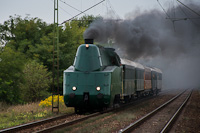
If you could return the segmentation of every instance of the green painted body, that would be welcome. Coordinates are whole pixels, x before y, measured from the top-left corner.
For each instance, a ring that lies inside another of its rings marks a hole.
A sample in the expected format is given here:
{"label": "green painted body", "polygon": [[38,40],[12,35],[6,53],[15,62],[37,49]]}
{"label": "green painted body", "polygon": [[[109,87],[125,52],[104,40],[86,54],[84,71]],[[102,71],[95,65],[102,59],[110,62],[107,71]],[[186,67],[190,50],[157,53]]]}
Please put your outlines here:
{"label": "green painted body", "polygon": [[[112,106],[112,104],[114,100],[116,94],[120,94],[122,91],[122,79],[121,74],[122,70],[122,66],[120,66],[112,65],[111,59],[116,55],[110,51],[103,49],[100,48],[95,45],[89,45],[89,49],[88,47],[87,49],[85,43],[78,48],[76,56],[74,63],[74,65],[70,67],[66,70],[64,72],[64,101],[66,105],[66,106],[70,107],[83,108],[90,108],[95,109],[107,107]],[[77,89],[72,91],[72,87],[76,87]],[[95,88],[100,87],[100,91],[99,91]]]}
{"label": "green painted body", "polygon": [[75,70],[85,72],[91,72],[96,70],[100,70],[101,66],[101,59],[100,52],[97,46],[93,45],[89,45],[89,49],[88,47],[87,49],[85,45],[80,45],[77,51],[76,57],[74,63]]}
{"label": "green painted body", "polygon": [[126,65],[126,67],[124,64],[124,67],[123,72],[124,70],[123,77],[124,80],[123,81],[123,86],[124,90],[123,93],[126,94],[135,94],[136,88],[136,74],[135,74],[136,72],[135,67]]}
{"label": "green painted body", "polygon": [[[81,44],[78,49],[73,66],[71,66],[66,70],[64,72],[63,92],[65,105],[69,107],[74,107],[79,110],[84,109],[100,109],[112,106],[113,104],[117,104],[121,102],[127,102],[131,99],[134,99],[135,97],[139,97],[145,93],[144,84],[144,67],[140,64],[131,62],[131,61],[120,59],[118,55],[114,51],[113,49],[94,45],[92,44]],[[149,91],[154,90],[161,89],[162,83],[162,72],[152,68],[151,76],[152,88],[149,89]],[[123,61],[123,64],[120,62]]]}
{"label": "green painted body", "polygon": [[144,69],[142,69],[136,68],[136,91],[143,91],[144,89]]}

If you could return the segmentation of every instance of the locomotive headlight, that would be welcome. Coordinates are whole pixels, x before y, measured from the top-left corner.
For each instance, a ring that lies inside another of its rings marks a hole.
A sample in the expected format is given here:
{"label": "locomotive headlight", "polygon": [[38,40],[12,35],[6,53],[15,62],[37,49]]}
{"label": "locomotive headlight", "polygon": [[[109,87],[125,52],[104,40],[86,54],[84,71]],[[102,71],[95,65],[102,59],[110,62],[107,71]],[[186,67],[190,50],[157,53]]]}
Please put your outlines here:
{"label": "locomotive headlight", "polygon": [[74,87],[72,87],[72,90],[75,91],[77,89],[74,85]]}
{"label": "locomotive headlight", "polygon": [[88,49],[89,48],[89,44],[86,44],[86,48]]}
{"label": "locomotive headlight", "polygon": [[98,91],[100,91],[101,88],[99,86],[95,89]]}

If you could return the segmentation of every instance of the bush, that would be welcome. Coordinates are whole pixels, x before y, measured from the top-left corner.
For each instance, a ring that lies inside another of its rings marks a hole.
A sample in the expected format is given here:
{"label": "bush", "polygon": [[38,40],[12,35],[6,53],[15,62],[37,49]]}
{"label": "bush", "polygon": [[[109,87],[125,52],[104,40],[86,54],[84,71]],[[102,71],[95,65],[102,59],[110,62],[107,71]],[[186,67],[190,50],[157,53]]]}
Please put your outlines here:
{"label": "bush", "polygon": [[20,89],[19,84],[23,82],[23,73],[22,73],[24,65],[26,61],[24,57],[24,55],[19,52],[17,52],[8,47],[5,47],[3,51],[0,51],[0,101],[5,102],[10,104],[19,103],[21,102],[20,97]]}
{"label": "bush", "polygon": [[[52,106],[52,96],[49,97],[44,100],[41,100],[41,102],[39,104],[40,107],[48,107]],[[59,94],[59,101],[60,105],[64,105],[64,101],[63,96],[60,96]],[[53,98],[53,102],[56,103],[57,103],[58,99],[58,95],[55,95]]]}
{"label": "bush", "polygon": [[47,91],[49,88],[52,80],[51,75],[51,73],[46,70],[48,69],[44,66],[40,64],[35,61],[31,61],[26,64],[25,67],[23,71],[25,81],[26,82],[20,85],[22,94],[22,99],[26,102],[33,102],[38,101],[50,95],[51,94]]}

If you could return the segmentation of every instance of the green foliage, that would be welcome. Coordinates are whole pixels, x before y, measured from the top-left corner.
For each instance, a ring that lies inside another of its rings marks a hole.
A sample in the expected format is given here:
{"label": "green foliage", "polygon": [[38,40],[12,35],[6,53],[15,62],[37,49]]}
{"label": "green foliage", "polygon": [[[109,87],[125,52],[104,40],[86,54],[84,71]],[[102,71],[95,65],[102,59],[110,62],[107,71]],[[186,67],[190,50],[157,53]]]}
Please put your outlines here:
{"label": "green foliage", "polygon": [[40,64],[35,61],[31,61],[26,64],[24,70],[23,69],[23,74],[25,82],[24,83],[20,85],[22,94],[22,97],[23,101],[28,102],[38,101],[49,95],[49,94],[47,91],[50,86],[51,82],[51,73],[46,70],[48,69],[44,66]]}
{"label": "green foliage", "polygon": [[[47,29],[46,31],[47,24],[40,19],[36,18],[31,18],[31,19],[27,17],[25,19],[21,19],[20,15],[16,17],[10,17],[10,20],[4,22],[4,25],[0,25],[0,31],[4,32],[3,33],[1,39],[8,43],[6,45],[13,48],[14,49],[23,53],[27,53],[30,57],[31,55],[29,52],[30,47],[35,45],[36,44],[40,43],[40,37],[44,35],[46,32],[48,33]],[[11,41],[12,40],[11,44],[9,41]]]}
{"label": "green foliage", "polygon": [[16,103],[20,102],[20,91],[19,84],[23,82],[22,72],[24,64],[26,61],[23,55],[19,52],[17,52],[8,47],[6,47],[0,54],[0,60],[1,58],[0,65],[0,101],[3,101],[9,103]]}
{"label": "green foliage", "polygon": [[[26,102],[40,99],[44,96],[44,92],[46,93],[46,88],[50,88],[49,87],[50,82],[44,81],[45,82],[42,88],[45,91],[40,92],[40,94],[32,94],[37,93],[36,89],[40,88],[40,87],[32,83],[31,76],[33,75],[29,75],[30,77],[26,74],[34,71],[33,69],[29,71],[27,67],[39,66],[36,62],[45,66],[45,68],[40,68],[47,73],[52,71],[53,57],[53,24],[48,24],[44,22],[38,18],[32,18],[26,17],[23,19],[19,16],[10,16],[9,20],[5,21],[4,24],[0,24],[0,50],[5,49],[1,55],[2,62],[0,62],[0,101],[5,101],[11,103],[20,102],[20,98],[19,83],[23,90],[27,90],[22,97]],[[59,50],[60,48],[59,56],[59,63],[60,73],[59,82],[61,93],[62,89],[63,71],[71,65],[73,64],[74,59],[77,49],[80,44],[84,43],[83,37],[83,33],[85,30],[93,20],[98,19],[93,16],[83,16],[83,17],[74,21],[68,22],[63,26],[59,26]],[[23,67],[26,62],[24,58],[31,61],[32,63],[29,62],[25,67],[24,72],[27,71],[27,73],[22,74]],[[42,81],[41,77],[37,77],[39,74],[32,78],[38,78]],[[23,83],[23,76],[25,80],[25,83]],[[25,93],[30,99],[25,97]],[[30,88],[31,92],[27,91]],[[31,95],[35,95],[32,98]]]}

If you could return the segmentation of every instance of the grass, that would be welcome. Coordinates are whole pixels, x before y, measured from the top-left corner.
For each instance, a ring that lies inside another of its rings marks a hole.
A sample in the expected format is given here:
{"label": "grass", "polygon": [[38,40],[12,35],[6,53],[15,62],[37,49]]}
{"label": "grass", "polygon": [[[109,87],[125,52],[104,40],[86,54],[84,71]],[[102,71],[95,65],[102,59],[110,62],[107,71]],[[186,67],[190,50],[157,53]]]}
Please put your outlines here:
{"label": "grass", "polygon": [[[42,119],[53,116],[57,115],[53,113],[52,114],[52,110],[51,106],[49,107],[41,107],[39,106],[39,102],[34,102],[36,103],[32,103],[21,105],[16,105],[12,106],[2,103],[0,103],[0,129],[2,129],[18,125]],[[61,115],[63,113],[67,113],[69,114],[74,112],[74,109],[72,108],[68,108],[63,104],[62,103],[59,107]]]}

